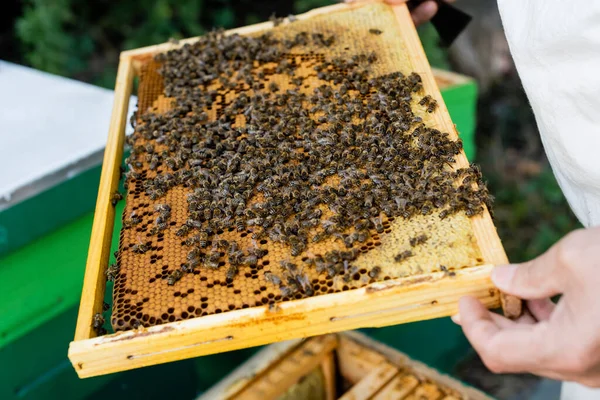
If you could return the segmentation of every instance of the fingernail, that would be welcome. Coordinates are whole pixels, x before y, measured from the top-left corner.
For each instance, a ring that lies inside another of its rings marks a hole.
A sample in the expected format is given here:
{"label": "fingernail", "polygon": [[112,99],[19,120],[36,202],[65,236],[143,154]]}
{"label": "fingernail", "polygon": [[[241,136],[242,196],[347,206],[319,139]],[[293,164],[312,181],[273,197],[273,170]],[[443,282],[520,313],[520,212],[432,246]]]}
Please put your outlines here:
{"label": "fingernail", "polygon": [[452,316],[451,315],[451,319],[455,324],[460,325],[461,323],[460,314],[456,314]]}
{"label": "fingernail", "polygon": [[513,264],[508,265],[498,266],[493,269],[491,276],[493,282],[500,290],[505,289],[509,287],[518,266]]}

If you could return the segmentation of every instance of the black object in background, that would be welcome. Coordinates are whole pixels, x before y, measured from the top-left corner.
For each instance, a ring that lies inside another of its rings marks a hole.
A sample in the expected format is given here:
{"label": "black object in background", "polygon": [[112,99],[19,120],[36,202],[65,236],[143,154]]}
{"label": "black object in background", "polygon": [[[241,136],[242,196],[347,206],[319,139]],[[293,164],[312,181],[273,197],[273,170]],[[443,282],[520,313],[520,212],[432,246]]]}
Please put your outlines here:
{"label": "black object in background", "polygon": [[[444,47],[449,47],[454,41],[464,30],[472,19],[472,17],[464,12],[442,0],[435,0],[438,5],[438,11],[431,21],[432,25],[434,26],[440,37],[441,43]],[[408,6],[411,11],[426,0],[413,0],[408,2]]]}

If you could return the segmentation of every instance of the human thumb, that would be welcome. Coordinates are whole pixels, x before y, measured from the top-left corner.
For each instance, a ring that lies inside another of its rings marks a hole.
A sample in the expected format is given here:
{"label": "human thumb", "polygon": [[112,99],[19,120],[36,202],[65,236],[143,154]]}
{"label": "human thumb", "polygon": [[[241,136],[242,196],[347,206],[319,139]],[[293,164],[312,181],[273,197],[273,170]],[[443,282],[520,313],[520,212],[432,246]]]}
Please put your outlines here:
{"label": "human thumb", "polygon": [[492,271],[492,279],[495,285],[503,292],[520,298],[529,300],[547,298],[562,293],[564,281],[564,275],[566,270],[559,262],[554,249],[551,249],[539,257],[527,263],[498,266]]}

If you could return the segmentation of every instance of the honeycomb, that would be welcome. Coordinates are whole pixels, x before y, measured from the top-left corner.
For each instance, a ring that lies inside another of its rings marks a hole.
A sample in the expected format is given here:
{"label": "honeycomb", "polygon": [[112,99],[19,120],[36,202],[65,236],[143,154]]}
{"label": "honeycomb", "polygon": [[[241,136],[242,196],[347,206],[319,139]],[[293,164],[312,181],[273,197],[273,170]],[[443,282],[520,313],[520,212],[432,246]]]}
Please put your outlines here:
{"label": "honeycomb", "polygon": [[[285,297],[278,287],[265,278],[266,273],[282,274],[281,261],[295,262],[308,275],[316,296],[355,289],[373,282],[442,270],[454,270],[482,264],[483,260],[475,239],[470,219],[463,211],[442,219],[437,212],[408,218],[383,218],[383,232],[371,231],[371,239],[359,245],[360,255],[350,265],[346,274],[330,278],[305,265],[304,261],[334,249],[346,250],[344,244],[331,238],[312,244],[298,257],[291,256],[288,245],[265,238],[253,242],[251,228],[239,233],[234,227],[216,232],[218,239],[235,240],[242,249],[258,246],[268,252],[255,266],[242,267],[233,280],[227,277],[228,262],[223,249],[218,269],[200,268],[186,274],[172,286],[168,284],[169,275],[184,266],[189,248],[183,245],[184,238],[176,236],[176,229],[186,222],[188,213],[186,197],[192,190],[181,186],[174,187],[158,200],[151,200],[144,190],[143,181],[163,172],[166,167],[162,164],[153,172],[145,161],[139,177],[128,182],[123,215],[123,222],[134,212],[143,219],[138,225],[123,228],[120,234],[117,262],[120,271],[114,281],[111,323],[116,332],[141,326],[149,326],[303,298],[306,294],[299,292]],[[377,76],[399,71],[407,75],[412,72],[404,41],[393,28],[397,22],[393,13],[386,5],[375,4],[348,11],[319,16],[281,25],[271,29],[275,37],[289,37],[301,32],[323,32],[336,35],[335,43],[326,49],[303,46],[283,56],[297,66],[296,73],[304,78],[301,90],[309,93],[323,83],[317,76],[313,66],[326,59],[367,52],[377,48],[378,59],[372,66],[372,72]],[[171,107],[172,99],[165,97],[163,79],[158,72],[159,64],[152,59],[145,59],[140,69],[138,95],[138,118],[145,113],[163,113]],[[223,109],[239,95],[240,89],[225,89],[214,84],[209,88],[218,90],[212,106],[206,110],[209,120],[219,119]],[[265,75],[259,88],[264,89],[273,81],[283,90],[293,87],[289,76],[277,73],[271,64],[257,66]],[[168,203],[172,209],[167,229],[155,235],[150,233],[156,217],[154,205]],[[435,126],[431,115],[414,100],[413,111],[428,126]],[[400,262],[393,260],[397,253],[410,249],[413,255]],[[411,239],[423,234],[427,236],[426,242],[412,247]],[[131,250],[143,243],[150,249],[142,254]],[[382,30],[380,35],[368,34],[371,27]],[[235,124],[244,124],[243,118],[237,118]],[[215,244],[210,240],[207,244],[209,250]],[[259,201],[259,193],[250,201]],[[324,217],[330,211],[323,207]],[[144,144],[143,138],[138,138],[139,144]]]}

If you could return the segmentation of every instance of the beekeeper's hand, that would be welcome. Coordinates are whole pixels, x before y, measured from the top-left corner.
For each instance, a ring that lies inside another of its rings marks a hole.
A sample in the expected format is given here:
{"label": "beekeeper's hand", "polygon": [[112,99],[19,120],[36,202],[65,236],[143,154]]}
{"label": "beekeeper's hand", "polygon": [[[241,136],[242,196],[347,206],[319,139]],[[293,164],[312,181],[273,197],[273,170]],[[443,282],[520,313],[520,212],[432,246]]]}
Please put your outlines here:
{"label": "beekeeper's hand", "polygon": [[[462,328],[465,334],[488,368],[495,373],[520,373],[527,372],[554,379],[577,382],[590,387],[600,387],[600,227],[571,232],[540,257],[526,263],[495,267],[492,276],[495,285],[504,292],[526,300],[528,312],[516,322],[489,311],[475,298],[465,297],[460,300],[460,314],[453,318]],[[556,305],[549,298],[558,294],[563,294]]]}
{"label": "beekeeper's hand", "polygon": [[[438,11],[438,4],[434,1],[430,0],[424,2],[414,9],[411,13],[412,18],[416,26],[429,21]],[[396,4],[400,4],[410,2],[410,0],[386,0],[386,3],[393,5]],[[449,3],[454,2],[454,0],[443,0]]]}

